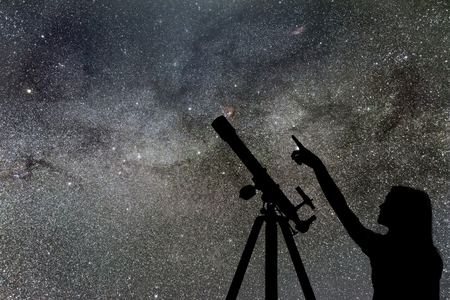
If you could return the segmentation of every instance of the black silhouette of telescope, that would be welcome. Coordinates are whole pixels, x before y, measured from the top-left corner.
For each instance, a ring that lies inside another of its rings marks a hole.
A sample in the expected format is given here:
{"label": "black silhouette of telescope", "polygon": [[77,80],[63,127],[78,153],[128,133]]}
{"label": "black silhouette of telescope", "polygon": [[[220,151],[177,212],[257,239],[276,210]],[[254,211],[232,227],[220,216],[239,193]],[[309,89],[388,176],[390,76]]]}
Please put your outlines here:
{"label": "black silhouette of telescope", "polygon": [[255,220],[226,298],[228,300],[236,299],[260,231],[264,222],[266,223],[265,236],[266,243],[265,248],[266,253],[265,264],[265,290],[266,300],[278,299],[277,264],[278,255],[277,244],[277,224],[280,226],[304,295],[307,300],[316,300],[313,291],[292,234],[296,233],[289,224],[289,220],[293,221],[297,230],[303,233],[307,232],[311,223],[316,219],[315,215],[304,221],[300,220],[296,211],[305,204],[314,208],[311,201],[298,186],[297,191],[305,201],[296,208],[290,201],[254,156],[237,135],[235,130],[224,116],[220,116],[213,121],[212,126],[219,135],[231,148],[253,175],[254,186],[246,186],[240,190],[240,197],[247,200],[253,196],[259,189],[262,193],[263,207],[260,215]]}

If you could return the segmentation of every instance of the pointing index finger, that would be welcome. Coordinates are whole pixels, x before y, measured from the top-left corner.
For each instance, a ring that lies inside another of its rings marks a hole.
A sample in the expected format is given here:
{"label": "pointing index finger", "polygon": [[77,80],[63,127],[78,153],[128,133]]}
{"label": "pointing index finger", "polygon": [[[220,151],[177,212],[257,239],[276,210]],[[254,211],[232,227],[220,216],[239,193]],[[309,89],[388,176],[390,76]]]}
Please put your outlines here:
{"label": "pointing index finger", "polygon": [[300,150],[304,147],[303,146],[297,138],[293,135],[292,134],[292,138]]}

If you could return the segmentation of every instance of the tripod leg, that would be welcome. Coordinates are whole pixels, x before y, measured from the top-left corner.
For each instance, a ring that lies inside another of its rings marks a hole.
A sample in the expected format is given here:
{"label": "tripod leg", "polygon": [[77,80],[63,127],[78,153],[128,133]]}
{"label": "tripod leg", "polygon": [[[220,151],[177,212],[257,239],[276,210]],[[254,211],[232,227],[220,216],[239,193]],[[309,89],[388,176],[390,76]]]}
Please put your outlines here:
{"label": "tripod leg", "polygon": [[236,299],[240,288],[248,265],[260,231],[265,218],[264,216],[260,216],[256,218],[242,255],[239,264],[237,268],[229,290],[226,299],[231,300]]}
{"label": "tripod leg", "polygon": [[266,250],[265,273],[266,295],[266,300],[278,300],[278,288],[277,267],[278,251],[277,246],[278,242],[277,237],[277,217],[274,213],[272,214],[267,214],[266,223]]}
{"label": "tripod leg", "polygon": [[310,283],[305,269],[300,257],[299,253],[286,220],[280,219],[279,223],[281,228],[288,248],[298,277],[306,300],[314,300],[316,299]]}

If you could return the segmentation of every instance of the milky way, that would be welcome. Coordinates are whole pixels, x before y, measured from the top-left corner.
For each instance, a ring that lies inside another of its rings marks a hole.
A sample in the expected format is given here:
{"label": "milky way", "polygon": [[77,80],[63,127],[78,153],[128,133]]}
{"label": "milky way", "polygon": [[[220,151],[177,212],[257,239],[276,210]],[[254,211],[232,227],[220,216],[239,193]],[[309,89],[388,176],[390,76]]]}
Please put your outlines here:
{"label": "milky way", "polygon": [[[449,54],[450,6],[443,1],[303,1],[114,1],[38,1],[0,1],[0,209],[1,255],[0,298],[41,299],[70,298],[93,299],[224,299],[255,219],[263,203],[256,197],[246,202],[238,198],[240,187],[250,184],[252,175],[210,125],[217,116],[226,115],[240,137],[295,205],[301,202],[294,189],[298,184],[313,200],[317,209],[302,208],[298,213],[301,219],[318,216],[308,232],[294,237],[317,299],[372,299],[369,261],[347,234],[324,198],[311,170],[294,164],[289,156],[296,146],[289,136],[293,135],[323,159],[351,207],[366,227],[382,233],[387,230],[376,223],[380,205],[393,184],[421,188],[431,196],[434,212],[434,241],[444,261],[440,298],[449,298],[450,219],[449,178]],[[264,299],[264,236],[260,236],[240,292],[239,299]],[[281,299],[304,299],[284,242],[279,240],[279,295]]]}

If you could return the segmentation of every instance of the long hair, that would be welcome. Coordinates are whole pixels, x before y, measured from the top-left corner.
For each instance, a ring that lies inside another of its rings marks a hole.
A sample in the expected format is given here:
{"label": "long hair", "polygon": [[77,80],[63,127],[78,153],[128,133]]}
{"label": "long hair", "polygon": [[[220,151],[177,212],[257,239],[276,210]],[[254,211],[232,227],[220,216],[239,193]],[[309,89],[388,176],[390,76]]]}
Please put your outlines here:
{"label": "long hair", "polygon": [[432,234],[432,210],[430,198],[427,193],[421,190],[403,186],[394,186],[389,194],[395,201],[398,206],[400,214],[398,217],[400,222],[405,223],[417,240],[426,244],[433,243]]}
{"label": "long hair", "polygon": [[432,211],[430,198],[424,191],[402,186],[394,186],[386,198],[384,209],[384,216],[389,223],[383,222],[390,229],[386,236],[391,234],[387,244],[383,245],[382,249],[387,249],[391,251],[380,251],[379,257],[374,260],[378,263],[373,264],[374,299],[439,299],[439,284],[443,268],[442,258],[433,243],[432,234]]}

